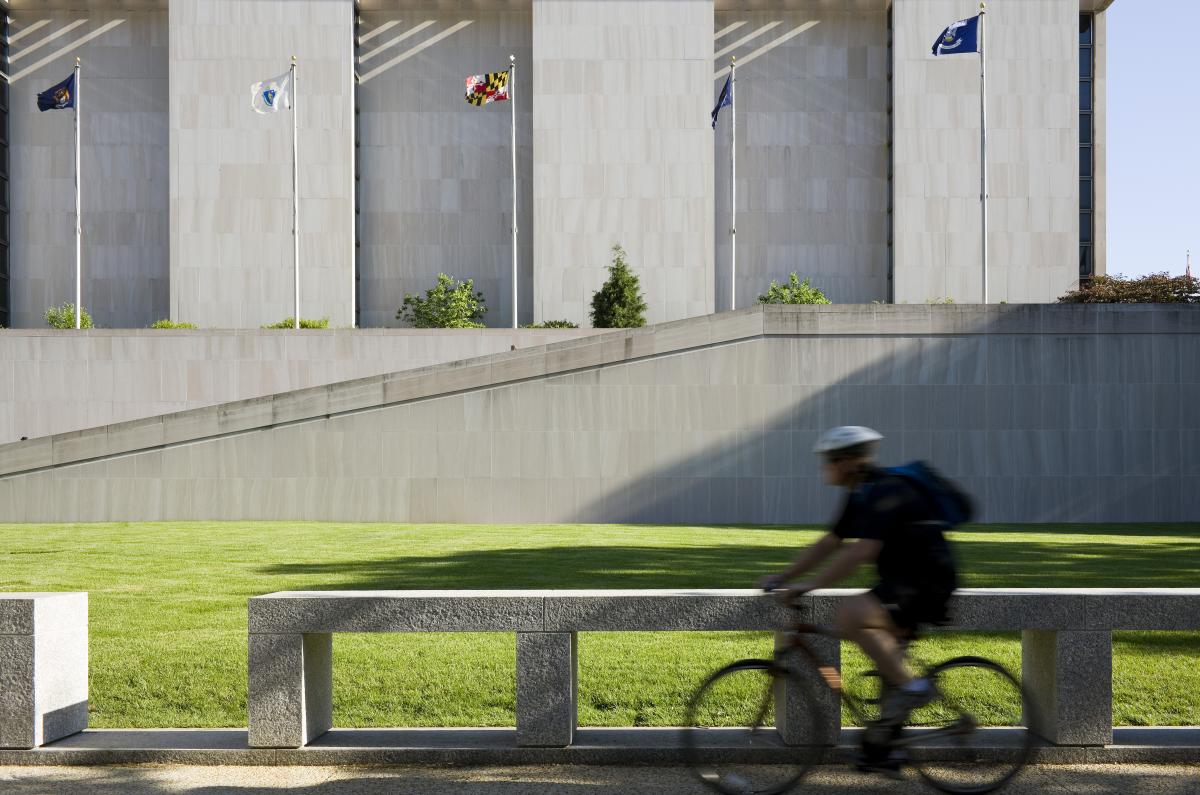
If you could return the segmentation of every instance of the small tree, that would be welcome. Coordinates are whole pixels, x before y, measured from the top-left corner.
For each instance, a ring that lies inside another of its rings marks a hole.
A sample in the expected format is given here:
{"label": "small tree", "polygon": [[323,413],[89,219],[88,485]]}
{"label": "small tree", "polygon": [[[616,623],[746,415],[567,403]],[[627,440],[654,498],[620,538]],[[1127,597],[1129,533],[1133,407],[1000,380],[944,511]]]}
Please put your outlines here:
{"label": "small tree", "polygon": [[590,317],[594,328],[633,328],[645,326],[647,306],[640,291],[640,282],[638,276],[632,272],[626,260],[627,254],[619,243],[612,246],[613,262],[608,268],[609,278],[593,296]]}
{"label": "small tree", "polygon": [[574,329],[578,328],[578,324],[567,320],[549,320],[525,325],[520,328],[529,329]]}
{"label": "small tree", "polygon": [[[71,302],[67,302],[58,307],[51,307],[46,310],[44,317],[46,322],[53,328],[58,329],[71,330],[75,329],[75,305]],[[80,325],[82,329],[93,329],[93,321],[86,309],[81,309]]]}
{"label": "small tree", "polygon": [[398,310],[396,318],[410,323],[417,328],[483,328],[482,318],[487,311],[483,292],[475,292],[472,278],[460,282],[445,274],[438,274],[438,285],[426,291],[426,298],[405,292],[402,307]]}
{"label": "small tree", "polygon": [[1057,300],[1062,303],[1200,303],[1200,279],[1188,276],[1172,276],[1166,272],[1149,274],[1138,278],[1127,278],[1120,275],[1112,276],[1096,276],[1081,285],[1079,289],[1065,294]]}
{"label": "small tree", "polygon": [[791,272],[788,284],[778,284],[773,279],[766,293],[758,296],[758,304],[827,304],[831,303],[821,290],[811,286],[808,277],[801,283],[796,272]]}

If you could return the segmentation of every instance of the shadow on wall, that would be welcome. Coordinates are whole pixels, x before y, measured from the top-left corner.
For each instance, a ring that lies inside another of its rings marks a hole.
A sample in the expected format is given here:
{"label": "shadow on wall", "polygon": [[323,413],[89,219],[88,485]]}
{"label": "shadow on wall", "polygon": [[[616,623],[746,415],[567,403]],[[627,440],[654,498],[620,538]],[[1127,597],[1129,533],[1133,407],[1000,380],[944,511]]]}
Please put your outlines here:
{"label": "shadow on wall", "polygon": [[[792,559],[795,548],[812,539],[781,532],[777,547],[750,547],[735,544],[703,547],[598,546],[479,550],[432,557],[411,557],[277,564],[261,568],[263,575],[292,579],[271,584],[277,590],[320,588],[324,590],[434,590],[449,587],[472,589],[639,588],[687,588],[748,587],[766,572],[780,569]],[[1200,556],[1200,542],[1126,546],[1114,562],[1113,545],[1097,540],[1036,542],[1024,537],[1018,542],[989,540],[990,532],[957,533],[953,542],[965,578],[963,587],[1135,587],[1175,586],[1195,572]],[[850,584],[869,585],[869,576],[864,574]]]}
{"label": "shadow on wall", "polygon": [[[575,521],[702,524],[717,523],[787,524],[828,521],[840,496],[821,481],[812,446],[822,429],[840,425],[867,425],[885,434],[880,459],[885,465],[926,458],[963,485],[978,501],[980,522],[1184,521],[1198,508],[1180,476],[1189,453],[1182,430],[1179,339],[1167,335],[1027,334],[976,333],[959,336],[831,337],[772,337],[735,345],[737,362],[722,375],[708,375],[713,363],[688,359],[706,352],[679,354],[674,370],[709,387],[658,387],[649,441],[636,440],[653,460],[637,477],[627,477],[576,512]],[[574,399],[570,389],[547,388],[548,405]],[[600,378],[595,371],[575,376],[577,387]],[[715,433],[712,422],[725,421]]]}

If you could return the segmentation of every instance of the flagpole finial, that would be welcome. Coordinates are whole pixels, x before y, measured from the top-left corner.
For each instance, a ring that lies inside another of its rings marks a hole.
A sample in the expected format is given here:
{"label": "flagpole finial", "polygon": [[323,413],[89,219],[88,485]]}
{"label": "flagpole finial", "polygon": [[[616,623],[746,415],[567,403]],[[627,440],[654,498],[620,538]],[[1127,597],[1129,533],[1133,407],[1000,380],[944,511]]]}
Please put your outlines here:
{"label": "flagpole finial", "polygon": [[515,65],[515,54],[510,54],[510,65]]}

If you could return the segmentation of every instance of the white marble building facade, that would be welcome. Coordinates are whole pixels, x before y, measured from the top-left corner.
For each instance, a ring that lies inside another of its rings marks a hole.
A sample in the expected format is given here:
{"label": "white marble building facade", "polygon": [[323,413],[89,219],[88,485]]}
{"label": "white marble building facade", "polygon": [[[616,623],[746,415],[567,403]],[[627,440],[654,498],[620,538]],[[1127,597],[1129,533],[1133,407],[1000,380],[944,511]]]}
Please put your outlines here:
{"label": "white marble building facade", "polygon": [[[70,114],[37,113],[33,96],[67,75],[77,55],[85,61],[84,190],[84,302],[103,327],[138,327],[165,316],[211,328],[253,328],[292,314],[291,118],[250,113],[248,85],[286,70],[292,54],[300,63],[301,314],[344,326],[392,326],[405,292],[423,293],[441,273],[475,280],[489,303],[488,326],[512,324],[512,175],[509,107],[472,108],[462,101],[463,77],[505,68],[508,54],[517,55],[518,321],[567,319],[587,326],[590,296],[603,280],[612,244],[621,243],[641,279],[652,323],[729,309],[729,119],[711,130],[709,116],[731,55],[738,56],[738,307],[795,270],[840,303],[980,301],[977,58],[933,58],[929,46],[943,26],[977,11],[973,0],[308,0],[0,0],[9,20],[7,132],[11,155],[8,301],[12,326],[38,327],[46,307],[73,296]],[[1079,14],[1095,13],[1092,170],[1095,273],[1104,273],[1104,11],[1110,0],[997,0],[989,10],[989,299],[1047,303],[1079,283]]]}

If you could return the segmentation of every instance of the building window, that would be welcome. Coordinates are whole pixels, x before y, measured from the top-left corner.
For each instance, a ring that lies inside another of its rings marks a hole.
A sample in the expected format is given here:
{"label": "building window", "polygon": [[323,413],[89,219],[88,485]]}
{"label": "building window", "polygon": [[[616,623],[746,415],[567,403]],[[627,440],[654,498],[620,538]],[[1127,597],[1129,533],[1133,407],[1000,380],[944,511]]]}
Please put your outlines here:
{"label": "building window", "polygon": [[1093,108],[1094,50],[1094,14],[1082,13],[1079,19],[1079,192],[1080,227],[1079,237],[1080,245],[1079,278],[1087,282],[1094,274],[1094,216],[1094,164],[1093,143],[1094,137]]}

